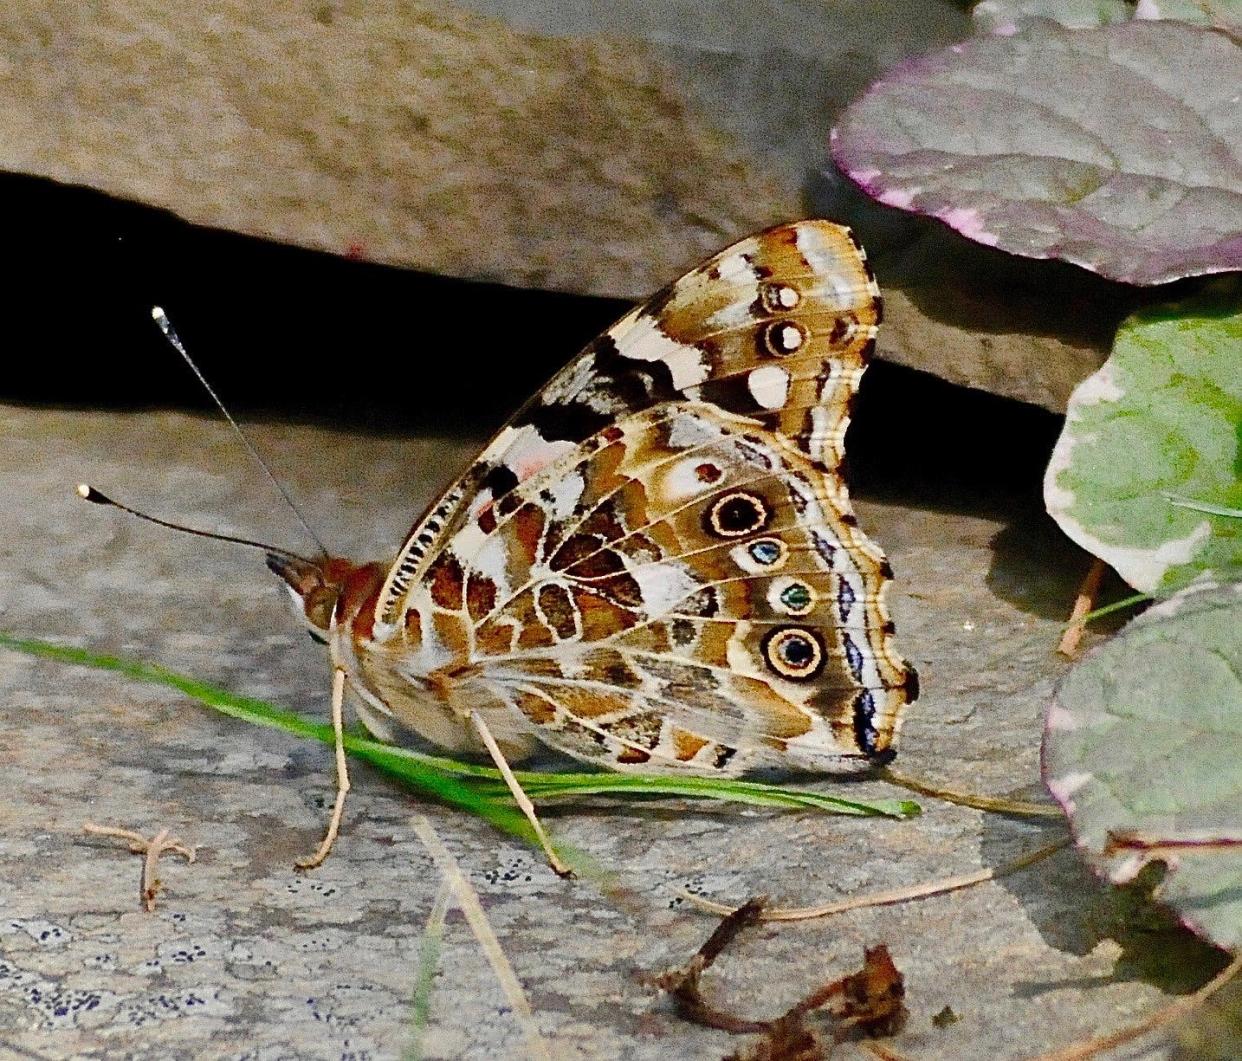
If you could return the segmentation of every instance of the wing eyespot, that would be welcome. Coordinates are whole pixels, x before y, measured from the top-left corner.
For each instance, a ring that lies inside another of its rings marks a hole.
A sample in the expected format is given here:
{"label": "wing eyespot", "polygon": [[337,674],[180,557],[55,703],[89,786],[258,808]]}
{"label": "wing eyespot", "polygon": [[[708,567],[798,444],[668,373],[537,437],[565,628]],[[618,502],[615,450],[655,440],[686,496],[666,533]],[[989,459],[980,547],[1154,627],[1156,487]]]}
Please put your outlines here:
{"label": "wing eyespot", "polygon": [[709,533],[722,538],[733,538],[745,536],[760,531],[766,527],[771,518],[772,512],[760,496],[746,491],[732,491],[716,499],[707,510],[704,524]]}
{"label": "wing eyespot", "polygon": [[817,604],[817,594],[811,586],[798,579],[777,580],[773,587],[774,607],[791,616],[801,617],[811,612]]}
{"label": "wing eyespot", "polygon": [[778,320],[767,323],[760,331],[760,342],[763,353],[776,357],[786,357],[795,353],[805,345],[807,337],[803,326],[793,320]]}
{"label": "wing eyespot", "polygon": [[785,626],[776,628],[766,635],[762,643],[762,654],[767,665],[780,676],[797,681],[808,681],[818,676],[824,667],[825,651],[819,638],[812,630],[795,626]]}
{"label": "wing eyespot", "polygon": [[783,541],[773,538],[762,538],[751,543],[747,548],[747,553],[754,562],[764,567],[776,567],[781,565],[788,555],[788,547]]}
{"label": "wing eyespot", "polygon": [[771,282],[763,284],[760,290],[760,297],[763,307],[769,312],[773,313],[786,312],[792,310],[798,306],[802,299],[801,293],[794,287],[786,283]]}

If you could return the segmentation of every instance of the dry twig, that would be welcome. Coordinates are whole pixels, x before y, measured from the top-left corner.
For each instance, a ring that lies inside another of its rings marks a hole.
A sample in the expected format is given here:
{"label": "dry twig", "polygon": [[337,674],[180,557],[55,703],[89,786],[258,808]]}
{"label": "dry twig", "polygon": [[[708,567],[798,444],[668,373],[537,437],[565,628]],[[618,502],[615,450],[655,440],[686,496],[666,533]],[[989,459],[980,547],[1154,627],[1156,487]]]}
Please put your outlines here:
{"label": "dry twig", "polygon": [[[834,915],[852,910],[892,904],[943,894],[1004,876],[1027,868],[1065,848],[1070,841],[1067,837],[1036,849],[999,867],[991,867],[969,873],[883,892],[806,907],[777,908],[763,909],[757,919],[765,921],[784,921],[807,920]],[[700,908],[715,914],[728,915],[737,912],[732,908],[691,893],[682,891],[682,896]]]}
{"label": "dry twig", "polygon": [[1100,558],[1094,558],[1091,566],[1081,585],[1071,612],[1070,618],[1059,643],[1057,651],[1068,658],[1075,657],[1085,629],[1084,617],[1093,609],[1107,565]]}
{"label": "dry twig", "polygon": [[434,860],[443,877],[451,884],[454,898],[491,966],[509,1005],[521,1025],[530,1057],[550,1061],[552,1055],[547,1043],[537,1028],[529,1001],[515,971],[503,951],[476,892],[463,873],[457,861],[427,818],[421,814],[414,816],[412,823],[414,830]]}
{"label": "dry twig", "polygon": [[85,822],[82,829],[87,834],[117,838],[127,841],[131,852],[144,855],[143,868],[140,886],[140,899],[146,912],[151,912],[155,910],[157,896],[162,887],[162,882],[156,875],[159,857],[166,851],[181,855],[188,864],[196,860],[196,849],[185,844],[179,837],[171,836],[168,829],[162,829],[150,840],[135,831]]}
{"label": "dry twig", "polygon": [[[736,1034],[759,1032],[763,1037],[732,1056],[732,1061],[817,1061],[827,1056],[830,1045],[857,1031],[872,1035],[892,1034],[904,1023],[904,982],[884,945],[867,949],[862,970],[818,986],[779,1017],[769,1019],[740,1017],[706,1000],[701,990],[701,976],[740,931],[760,919],[765,899],[756,897],[729,913],[687,963],[654,979],[654,983],[671,995],[681,1016],[695,1023]],[[832,1038],[829,1043],[805,1023],[808,1015],[822,1009],[832,1020]]]}

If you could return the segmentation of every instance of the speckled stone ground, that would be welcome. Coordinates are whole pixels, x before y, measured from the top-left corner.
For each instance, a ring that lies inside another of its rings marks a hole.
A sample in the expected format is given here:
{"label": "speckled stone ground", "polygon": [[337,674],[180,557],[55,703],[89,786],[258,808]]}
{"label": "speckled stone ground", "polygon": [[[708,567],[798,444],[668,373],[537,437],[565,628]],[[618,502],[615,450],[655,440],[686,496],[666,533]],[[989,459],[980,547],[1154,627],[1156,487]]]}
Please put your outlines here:
{"label": "speckled stone ground", "polygon": [[[536,854],[458,812],[422,806],[381,775],[357,766],[343,842],[322,870],[299,876],[290,864],[317,841],[332,784],[327,749],[218,716],[167,691],[0,650],[0,1057],[392,1058],[409,1048],[417,946],[440,876],[411,828],[412,811],[423,810],[460,861],[525,988],[553,1056],[595,1058],[721,1057],[739,1041],[683,1024],[637,976],[684,960],[714,925],[678,897],[684,887],[732,901],[762,891],[781,903],[808,903],[996,865],[1057,835],[1057,826],[1020,822],[924,800],[925,816],[908,822],[864,821],[667,801],[635,807],[599,801],[549,812],[552,829],[615,875],[613,892],[553,877]],[[327,712],[325,660],[289,618],[283,594],[256,556],[156,530],[76,501],[71,487],[82,479],[177,519],[295,543],[295,528],[218,423],[180,414],[79,412],[3,407],[0,629],[140,658],[321,717]],[[747,1012],[774,1013],[819,980],[856,968],[863,946],[886,941],[906,978],[911,1019],[894,1046],[917,1059],[1017,1058],[1126,1023],[1199,982],[1216,967],[1212,953],[1141,905],[1103,889],[1068,851],[1028,872],[953,895],[805,924],[760,927],[745,934],[712,974],[721,996]],[[888,549],[900,579],[892,596],[903,647],[922,672],[925,695],[909,716],[900,763],[907,772],[985,792],[1036,795],[1040,712],[1060,666],[1050,651],[1083,562],[1026,500],[998,497],[981,511],[946,501],[929,510],[861,499],[861,521]],[[358,555],[390,553],[416,509],[467,455],[469,442],[351,435],[271,422],[255,434],[330,545]],[[449,914],[423,1052],[438,1059],[524,1056],[520,1029],[459,912]],[[197,864],[164,863],[166,890],[154,915],[137,909],[138,860],[113,844],[79,834],[84,819],[152,831],[167,826],[201,847]],[[962,1019],[940,1030],[930,1018],[948,1004]],[[892,794],[884,784],[863,783],[860,795]]]}

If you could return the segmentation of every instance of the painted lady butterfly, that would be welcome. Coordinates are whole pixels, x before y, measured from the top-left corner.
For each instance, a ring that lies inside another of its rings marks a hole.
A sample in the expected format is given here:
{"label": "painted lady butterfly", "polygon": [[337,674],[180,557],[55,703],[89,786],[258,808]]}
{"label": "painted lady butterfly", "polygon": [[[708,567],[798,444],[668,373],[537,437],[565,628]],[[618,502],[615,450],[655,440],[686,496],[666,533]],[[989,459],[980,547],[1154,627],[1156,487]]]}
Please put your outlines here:
{"label": "painted lady butterfly", "polygon": [[[884,595],[892,572],[882,553],[859,529],[840,471],[851,403],[872,349],[882,310],[878,287],[851,232],[825,221],[806,221],[777,227],[733,245],[667,287],[595,340],[512,418],[460,479],[417,521],[392,565],[268,556],[269,566],[290,585],[310,626],[327,641],[334,670],[334,720],[339,732],[346,689],[368,729],[391,740],[404,728],[452,751],[490,751],[559,869],[536,818],[506,764],[542,744],[607,769],[732,774],[760,765],[834,771],[891,760],[903,708],[917,696],[916,672],[895,651]],[[331,828],[311,865],[325,857],[336,831],[347,785],[338,748],[340,789]]]}

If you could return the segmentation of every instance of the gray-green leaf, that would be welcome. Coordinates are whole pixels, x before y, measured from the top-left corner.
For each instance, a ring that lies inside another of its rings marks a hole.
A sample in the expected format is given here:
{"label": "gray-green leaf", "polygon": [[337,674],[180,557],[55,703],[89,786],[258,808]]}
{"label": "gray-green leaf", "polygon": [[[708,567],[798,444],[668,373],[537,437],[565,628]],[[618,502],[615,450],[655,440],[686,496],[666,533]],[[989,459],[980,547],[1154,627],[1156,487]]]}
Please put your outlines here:
{"label": "gray-green leaf", "polygon": [[1202,576],[1224,581],[1242,576],[1242,523],[1228,513],[1242,506],[1242,311],[1236,301],[1204,299],[1141,311],[1123,323],[1108,362],[1075,390],[1044,481],[1046,507],[1067,535],[1110,564],[1137,590],[1164,597]]}
{"label": "gray-green leaf", "polygon": [[1014,33],[1016,24],[1022,19],[1039,17],[1052,19],[1069,28],[1088,28],[1132,20],[1135,6],[1127,0],[980,0],[971,11],[972,18],[978,31],[1006,35]]}
{"label": "gray-green leaf", "polygon": [[1131,880],[1148,862],[1163,862],[1168,869],[1157,893],[1192,929],[1225,949],[1242,946],[1242,584],[1190,589],[1148,610],[1116,637],[1087,656],[1063,678],[1050,705],[1044,740],[1044,781],[1066,811],[1077,842],[1097,870],[1117,884]]}
{"label": "gray-green leaf", "polygon": [[972,18],[979,32],[1011,34],[1020,20],[1035,17],[1050,18],[1070,28],[1087,28],[1133,20],[1164,20],[1173,19],[1202,25],[1233,26],[1242,25],[1242,0],[1140,0],[1136,3],[1132,0],[980,0],[972,10]]}

